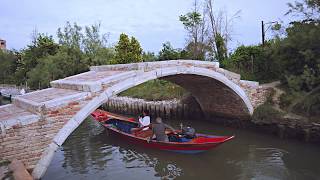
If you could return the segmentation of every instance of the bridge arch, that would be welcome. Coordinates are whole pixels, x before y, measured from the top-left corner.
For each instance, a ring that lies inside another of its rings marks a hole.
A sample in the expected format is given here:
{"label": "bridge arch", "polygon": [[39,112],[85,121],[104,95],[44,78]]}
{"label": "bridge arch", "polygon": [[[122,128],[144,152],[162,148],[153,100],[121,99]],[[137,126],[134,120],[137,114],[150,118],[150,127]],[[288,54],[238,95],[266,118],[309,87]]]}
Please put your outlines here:
{"label": "bridge arch", "polygon": [[[181,86],[190,92],[196,99],[200,105],[205,114],[209,114],[214,116],[218,116],[242,119],[248,118],[253,112],[253,107],[250,100],[244,90],[238,85],[229,79],[225,76],[217,72],[203,68],[187,68],[183,69],[169,68],[161,68],[163,69],[144,73],[141,73],[118,84],[114,88],[113,94],[117,94],[128,89],[136,86],[150,80],[159,79],[164,79],[172,82]],[[231,111],[224,114],[222,111]],[[215,104],[218,106],[209,106]]]}
{"label": "bridge arch", "polygon": [[[190,91],[195,97],[199,103],[203,111],[210,114],[227,115],[225,114],[219,114],[223,110],[227,108],[232,112],[228,115],[239,115],[243,118],[248,117],[253,113],[253,107],[249,98],[244,90],[237,84],[222,74],[207,68],[197,67],[164,67],[146,71],[139,69],[129,75],[125,73],[118,76],[113,85],[97,93],[98,95],[91,100],[74,115],[59,131],[55,136],[49,146],[45,150],[35,167],[32,174],[35,179],[40,179],[44,174],[50,163],[57,148],[63,144],[68,137],[92,112],[103,104],[107,102],[110,97],[128,89],[148,81],[162,78],[178,84]],[[220,110],[214,109],[219,106],[214,107],[210,106],[215,99],[220,103],[230,103],[230,107],[220,104]],[[214,89],[215,90],[220,89],[220,91],[211,92],[210,98],[205,100],[207,93],[214,87],[219,87]],[[206,85],[205,90],[200,90],[201,85]],[[225,93],[223,98],[219,97],[220,93]],[[198,86],[191,86],[190,84],[194,85],[198,83]],[[189,81],[189,85],[185,82]]]}

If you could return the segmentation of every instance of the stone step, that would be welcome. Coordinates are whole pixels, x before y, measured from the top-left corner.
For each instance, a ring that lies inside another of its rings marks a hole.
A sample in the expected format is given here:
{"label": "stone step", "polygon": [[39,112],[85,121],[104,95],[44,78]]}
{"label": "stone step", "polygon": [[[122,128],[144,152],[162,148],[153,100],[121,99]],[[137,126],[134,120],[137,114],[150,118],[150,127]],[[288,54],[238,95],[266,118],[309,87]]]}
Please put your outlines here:
{"label": "stone step", "polygon": [[15,97],[13,99],[13,104],[19,107],[29,111],[33,113],[40,114],[44,107],[45,108],[52,108],[54,107],[66,105],[71,102],[81,100],[91,96],[91,93],[87,92],[78,91],[67,89],[52,88],[49,88],[37,91],[36,91]]}
{"label": "stone step", "polygon": [[246,87],[251,89],[255,89],[259,88],[259,82],[253,81],[244,80],[240,80],[240,82],[239,82],[241,87]]}
{"label": "stone step", "polygon": [[102,90],[103,89],[103,85],[105,85],[112,82],[122,80],[135,75],[137,73],[134,71],[90,71],[81,74],[69,77],[64,79],[53,81],[50,83],[52,87],[57,88],[64,89],[68,89],[80,91],[91,92],[97,92]]}
{"label": "stone step", "polygon": [[216,71],[224,75],[229,79],[235,82],[239,82],[241,78],[241,75],[230,71],[226,70],[222,68],[218,68]]}
{"label": "stone step", "polygon": [[19,125],[25,125],[30,124],[36,122],[40,119],[40,116],[32,113],[26,110],[16,106],[13,104],[10,104],[6,105],[0,106],[0,134],[4,134],[6,133],[6,129],[8,129],[14,126]]}

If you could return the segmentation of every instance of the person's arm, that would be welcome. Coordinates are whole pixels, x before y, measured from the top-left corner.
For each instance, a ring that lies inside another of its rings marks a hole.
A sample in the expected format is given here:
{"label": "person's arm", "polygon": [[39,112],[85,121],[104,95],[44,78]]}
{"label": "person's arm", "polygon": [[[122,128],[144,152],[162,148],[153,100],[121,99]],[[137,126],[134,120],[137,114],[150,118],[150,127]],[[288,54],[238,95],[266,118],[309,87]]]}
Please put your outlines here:
{"label": "person's arm", "polygon": [[138,121],[139,122],[139,126],[142,127],[143,125],[143,118],[141,116]]}
{"label": "person's arm", "polygon": [[140,131],[145,128],[147,127],[151,128],[152,126],[152,124],[148,124],[150,125],[144,126],[143,125],[137,128],[136,127],[136,131]]}
{"label": "person's arm", "polygon": [[172,126],[165,124],[164,125],[165,127],[172,130],[174,133],[176,131]]}

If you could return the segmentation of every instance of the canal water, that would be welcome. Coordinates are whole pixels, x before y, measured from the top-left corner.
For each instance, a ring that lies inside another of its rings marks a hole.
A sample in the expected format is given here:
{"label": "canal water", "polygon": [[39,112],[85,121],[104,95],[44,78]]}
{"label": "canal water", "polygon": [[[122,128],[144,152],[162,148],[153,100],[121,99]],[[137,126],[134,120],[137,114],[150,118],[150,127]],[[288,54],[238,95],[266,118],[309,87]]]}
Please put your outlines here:
{"label": "canal water", "polygon": [[[229,128],[218,126],[206,121],[196,120],[182,121],[186,125],[192,125],[198,132],[214,134],[229,135],[236,134],[235,139],[205,153],[193,155],[187,155],[150,149],[146,149],[129,144],[107,134],[102,127],[91,119],[87,118],[81,126],[71,135],[60,149],[56,152],[50,165],[43,179],[48,180],[68,179],[72,180],[87,179],[135,180],[171,179],[194,180],[245,180],[249,179],[260,180],[315,180],[320,179],[320,146],[309,144],[292,140],[283,140],[273,136],[242,130]],[[180,123],[179,119],[169,122],[177,128]]]}

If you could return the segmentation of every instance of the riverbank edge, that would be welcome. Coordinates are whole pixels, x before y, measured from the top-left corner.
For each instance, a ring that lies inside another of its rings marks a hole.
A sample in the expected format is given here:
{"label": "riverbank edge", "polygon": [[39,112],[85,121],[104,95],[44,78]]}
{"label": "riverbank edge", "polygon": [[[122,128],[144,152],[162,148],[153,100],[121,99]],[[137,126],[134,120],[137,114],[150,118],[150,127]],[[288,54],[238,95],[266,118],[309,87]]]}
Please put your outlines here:
{"label": "riverbank edge", "polygon": [[295,139],[312,143],[320,143],[320,123],[310,122],[305,119],[297,117],[285,116],[278,117],[271,120],[268,119],[263,121],[251,118],[247,120],[228,119],[220,117],[215,117],[213,116],[204,118],[204,116],[201,111],[200,107],[194,106],[194,102],[184,102],[184,100],[172,99],[174,100],[153,101],[149,101],[141,99],[128,97],[114,96],[106,103],[101,107],[104,109],[111,112],[130,115],[136,115],[141,113],[144,109],[148,109],[150,112],[152,117],[159,116],[167,119],[196,118],[202,118],[207,121],[214,122],[212,123],[230,127],[244,129],[270,134],[274,135],[283,139]]}

